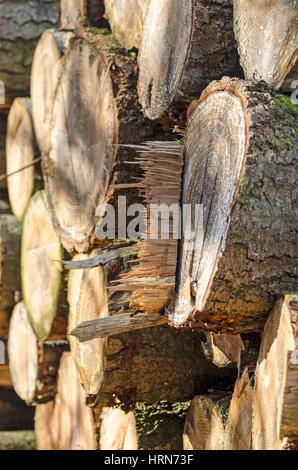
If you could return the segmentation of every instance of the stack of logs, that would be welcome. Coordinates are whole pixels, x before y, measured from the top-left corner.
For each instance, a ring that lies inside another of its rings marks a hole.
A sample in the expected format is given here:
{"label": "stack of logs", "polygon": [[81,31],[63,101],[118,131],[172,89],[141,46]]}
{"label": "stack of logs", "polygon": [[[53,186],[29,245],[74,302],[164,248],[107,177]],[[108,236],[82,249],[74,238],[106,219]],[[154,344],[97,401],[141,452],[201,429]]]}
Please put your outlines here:
{"label": "stack of logs", "polygon": [[[297,291],[294,206],[297,199],[295,180],[297,162],[295,152],[297,107],[278,89],[287,87],[297,59],[297,2],[268,2],[233,0],[60,0],[59,28],[44,31],[35,50],[31,73],[31,98],[15,98],[9,111],[6,140],[7,186],[12,213],[0,215],[1,273],[0,337],[6,336],[9,313],[15,302],[9,325],[7,349],[12,383],[21,400],[36,407],[35,428],[38,449],[230,449],[281,449],[298,447],[297,372]],[[159,216],[152,208],[159,203],[170,213],[168,237],[160,237]],[[179,221],[185,229],[178,241],[174,205],[192,208]],[[128,226],[148,238],[130,237],[126,222],[124,200],[138,209],[127,210]],[[116,223],[111,223],[111,206],[116,210]],[[141,217],[140,203],[147,211],[146,217]],[[0,369],[0,386],[6,380]]]}

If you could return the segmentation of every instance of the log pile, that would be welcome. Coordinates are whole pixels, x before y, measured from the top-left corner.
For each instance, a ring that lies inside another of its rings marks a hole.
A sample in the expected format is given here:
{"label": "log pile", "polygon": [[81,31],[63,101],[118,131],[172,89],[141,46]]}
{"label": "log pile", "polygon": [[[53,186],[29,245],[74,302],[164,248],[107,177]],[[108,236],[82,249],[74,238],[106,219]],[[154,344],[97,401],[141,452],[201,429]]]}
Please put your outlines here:
{"label": "log pile", "polygon": [[[21,88],[12,84],[14,103],[1,106],[9,116],[6,135],[7,188],[13,216],[0,209],[1,280],[0,289],[0,345],[8,340],[9,377],[6,363],[0,371],[0,387],[13,387],[22,400],[35,407],[35,431],[38,450],[135,450],[139,449],[208,450],[292,449],[297,447],[297,294],[295,216],[297,159],[295,154],[297,109],[288,96],[279,93],[295,69],[297,47],[294,4],[267,2],[263,15],[258,2],[237,0],[128,0],[61,0],[58,28],[44,30],[35,49],[31,73],[30,98],[18,98],[14,93]],[[284,33],[279,41],[275,30]]]}

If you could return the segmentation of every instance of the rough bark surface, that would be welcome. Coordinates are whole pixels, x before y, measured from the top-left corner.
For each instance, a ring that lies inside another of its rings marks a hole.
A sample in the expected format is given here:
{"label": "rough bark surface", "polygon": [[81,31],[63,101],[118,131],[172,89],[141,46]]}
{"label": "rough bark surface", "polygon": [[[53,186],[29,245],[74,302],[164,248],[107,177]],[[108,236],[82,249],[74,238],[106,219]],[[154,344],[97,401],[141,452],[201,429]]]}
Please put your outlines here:
{"label": "rough bark surface", "polygon": [[[277,296],[288,291],[294,291],[296,283],[295,214],[296,187],[294,182],[297,163],[294,149],[297,142],[294,127],[297,114],[297,109],[288,98],[271,92],[259,85],[224,78],[221,82],[213,82],[202,95],[198,106],[191,116],[186,137],[186,165],[184,187],[184,202],[203,204],[203,217],[204,237],[198,236],[191,241],[191,250],[183,243],[185,252],[182,256],[180,271],[180,287],[181,311],[176,309],[176,321],[192,315],[191,311],[195,304],[198,311],[190,325],[194,327],[196,320],[205,321],[211,330],[225,332],[257,331],[261,329]],[[246,153],[246,163],[235,180],[234,195],[224,210],[224,203],[233,186],[229,182],[229,177],[218,171],[223,157],[237,145],[241,154]],[[241,106],[238,127],[232,129],[236,122],[224,120],[229,110],[225,97]],[[215,105],[213,116],[204,124],[204,110],[210,106]],[[218,198],[225,183],[228,190],[224,199]],[[193,259],[189,256],[195,246],[197,250]],[[216,227],[223,230],[225,225],[227,229],[220,234]],[[218,121],[211,122],[218,116]],[[209,132],[212,140],[208,141]]]}
{"label": "rough bark surface", "polygon": [[236,369],[219,369],[204,357],[201,348],[201,334],[185,331],[176,331],[166,326],[160,326],[155,328],[150,328],[134,333],[127,333],[108,339],[106,373],[104,382],[98,397],[98,403],[104,406],[112,406],[121,404],[124,409],[129,409],[136,402],[143,402],[152,403],[163,400],[171,403],[189,400],[197,393],[204,393],[214,381],[229,383],[236,377]]}
{"label": "rough bark surface", "polygon": [[240,61],[245,73],[245,77],[250,80],[264,80],[268,85],[277,89],[281,86],[287,75],[295,64],[298,54],[298,35],[297,20],[298,8],[296,1],[280,0],[269,0],[263,1],[253,0],[249,2],[245,0],[234,0],[234,28],[240,56]]}
{"label": "rough bark surface", "polygon": [[5,84],[5,93],[6,97],[9,101],[18,96],[29,96],[29,91],[30,71],[34,49],[39,37],[43,30],[56,26],[58,18],[59,4],[58,0],[31,0],[24,2],[20,0],[1,0],[0,5],[0,80]]}

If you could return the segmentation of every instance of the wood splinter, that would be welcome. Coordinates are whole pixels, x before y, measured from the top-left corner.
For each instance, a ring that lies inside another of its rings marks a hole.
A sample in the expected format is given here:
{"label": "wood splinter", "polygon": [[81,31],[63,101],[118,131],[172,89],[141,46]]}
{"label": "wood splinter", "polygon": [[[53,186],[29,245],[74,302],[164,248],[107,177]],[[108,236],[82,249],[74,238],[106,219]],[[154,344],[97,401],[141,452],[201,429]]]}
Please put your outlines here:
{"label": "wood splinter", "polygon": [[83,322],[71,331],[70,335],[77,337],[80,342],[90,341],[95,338],[102,338],[140,329],[157,326],[168,323],[169,321],[166,317],[156,313],[139,313],[135,314],[131,313],[125,313],[116,315],[106,318]]}

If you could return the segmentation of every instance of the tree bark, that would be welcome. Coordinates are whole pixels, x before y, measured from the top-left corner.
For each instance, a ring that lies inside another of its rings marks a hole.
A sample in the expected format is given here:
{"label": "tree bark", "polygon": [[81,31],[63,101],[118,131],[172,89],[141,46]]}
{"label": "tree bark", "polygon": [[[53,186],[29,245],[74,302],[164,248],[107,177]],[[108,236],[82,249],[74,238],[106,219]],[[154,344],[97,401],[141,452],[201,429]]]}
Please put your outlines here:
{"label": "tree bark", "polygon": [[297,295],[289,295],[284,299],[277,301],[267,321],[263,332],[261,345],[256,372],[253,405],[252,436],[252,449],[257,450],[281,450],[284,446],[297,447],[297,342]]}
{"label": "tree bark", "polygon": [[1,275],[0,298],[0,310],[3,312],[9,312],[14,305],[15,301],[14,300],[15,291],[20,291],[21,287],[20,274],[20,256],[21,234],[22,227],[20,222],[16,218],[15,216],[8,214],[0,214],[0,254],[1,264],[0,271]]}
{"label": "tree bark", "polygon": [[19,0],[1,0],[0,5],[0,39],[1,43],[0,58],[0,80],[5,84],[5,94],[7,101],[12,101],[14,97],[23,96],[29,96],[30,71],[34,49],[40,35],[44,29],[48,28],[55,27],[57,23],[59,6],[57,0],[45,0],[41,2],[38,0],[32,0],[29,2],[23,2]]}
{"label": "tree bark", "polygon": [[100,427],[99,450],[138,450],[138,440],[134,412],[130,410],[127,414],[119,408],[103,408],[101,414]]}
{"label": "tree bark", "polygon": [[290,2],[286,0],[276,1],[269,0],[264,2],[259,2],[255,0],[248,2],[244,0],[234,0],[234,28],[237,41],[241,64],[245,73],[245,77],[250,80],[264,80],[269,86],[277,89],[281,86],[297,59],[297,40],[298,40],[296,19],[298,11],[296,2]]}
{"label": "tree bark", "polygon": [[105,8],[105,16],[108,20],[115,38],[128,50],[135,48],[139,48],[141,41],[144,19],[149,2],[149,0],[104,0]]}
{"label": "tree bark", "polygon": [[[32,194],[34,190],[41,186],[41,175],[39,170],[34,168],[34,160],[38,157],[38,153],[33,126],[32,117],[31,102],[30,98],[16,98],[13,103],[8,116],[6,144],[6,168],[7,174],[15,173],[7,178],[7,185],[9,198],[12,211],[18,219],[22,219],[28,206]],[[26,168],[19,172],[24,166]]]}
{"label": "tree bark", "polygon": [[66,342],[38,342],[29,321],[24,303],[20,302],[14,308],[10,323],[8,342],[8,353],[11,377],[15,391],[27,404],[32,404],[41,403],[53,399],[56,391],[56,376],[59,364],[60,357],[63,351],[66,347]]}
{"label": "tree bark", "polygon": [[202,204],[202,217],[191,221],[192,237],[184,237],[182,241],[178,293],[175,312],[172,317],[174,325],[179,325],[190,320],[190,326],[195,328],[197,322],[206,322],[206,327],[215,332],[231,332],[235,333],[261,330],[277,296],[295,289],[295,226],[294,207],[296,196],[294,177],[296,162],[294,149],[296,138],[292,125],[296,116],[296,108],[288,98],[269,92],[267,88],[241,81],[223,78],[221,82],[212,82],[202,95],[198,105],[192,105],[185,141],[186,160],[183,187],[183,203]]}
{"label": "tree bark", "polygon": [[22,288],[25,302],[31,324],[38,339],[45,339],[53,335],[55,329],[59,328],[59,334],[63,336],[66,332],[67,314],[68,307],[67,306],[65,285],[60,264],[54,261],[62,259],[62,249],[59,239],[54,230],[52,223],[51,216],[44,191],[38,191],[32,198],[25,216],[23,224],[21,259],[21,268]]}
{"label": "tree bark", "polygon": [[39,40],[34,53],[31,72],[30,90],[32,101],[32,111],[37,142],[40,152],[42,153],[48,150],[49,140],[49,127],[51,111],[54,95],[62,67],[62,58],[66,50],[73,33],[69,32],[60,32],[53,29],[50,29],[43,32]]}
{"label": "tree bark", "polygon": [[76,250],[81,252],[89,249],[93,242],[96,220],[96,209],[99,204],[105,204],[108,186],[111,181],[112,171],[119,176],[118,183],[127,183],[128,165],[124,164],[124,160],[131,160],[131,150],[116,146],[116,144],[129,144],[132,140],[140,141],[152,134],[152,124],[144,118],[137,102],[135,68],[135,58],[122,51],[109,35],[100,34],[97,29],[92,32],[82,31],[77,33],[85,39],[77,38],[71,41],[71,46],[65,57],[61,77],[56,91],[50,128],[50,152],[44,155],[43,168],[46,189],[55,227],[60,235],[63,244],[68,251]]}
{"label": "tree bark", "polygon": [[61,30],[74,30],[86,26],[106,27],[106,22],[103,18],[104,10],[104,0],[60,0],[60,5],[59,26]]}
{"label": "tree bark", "polygon": [[181,1],[157,0],[152,0],[146,14],[139,57],[139,66],[140,72],[138,86],[140,101],[145,114],[151,119],[158,119],[177,101],[188,101],[190,96],[198,96],[211,80],[218,79],[225,75],[242,77],[242,73],[239,63],[236,44],[233,33],[233,10],[232,1],[228,0],[211,1],[207,0],[185,0]]}

